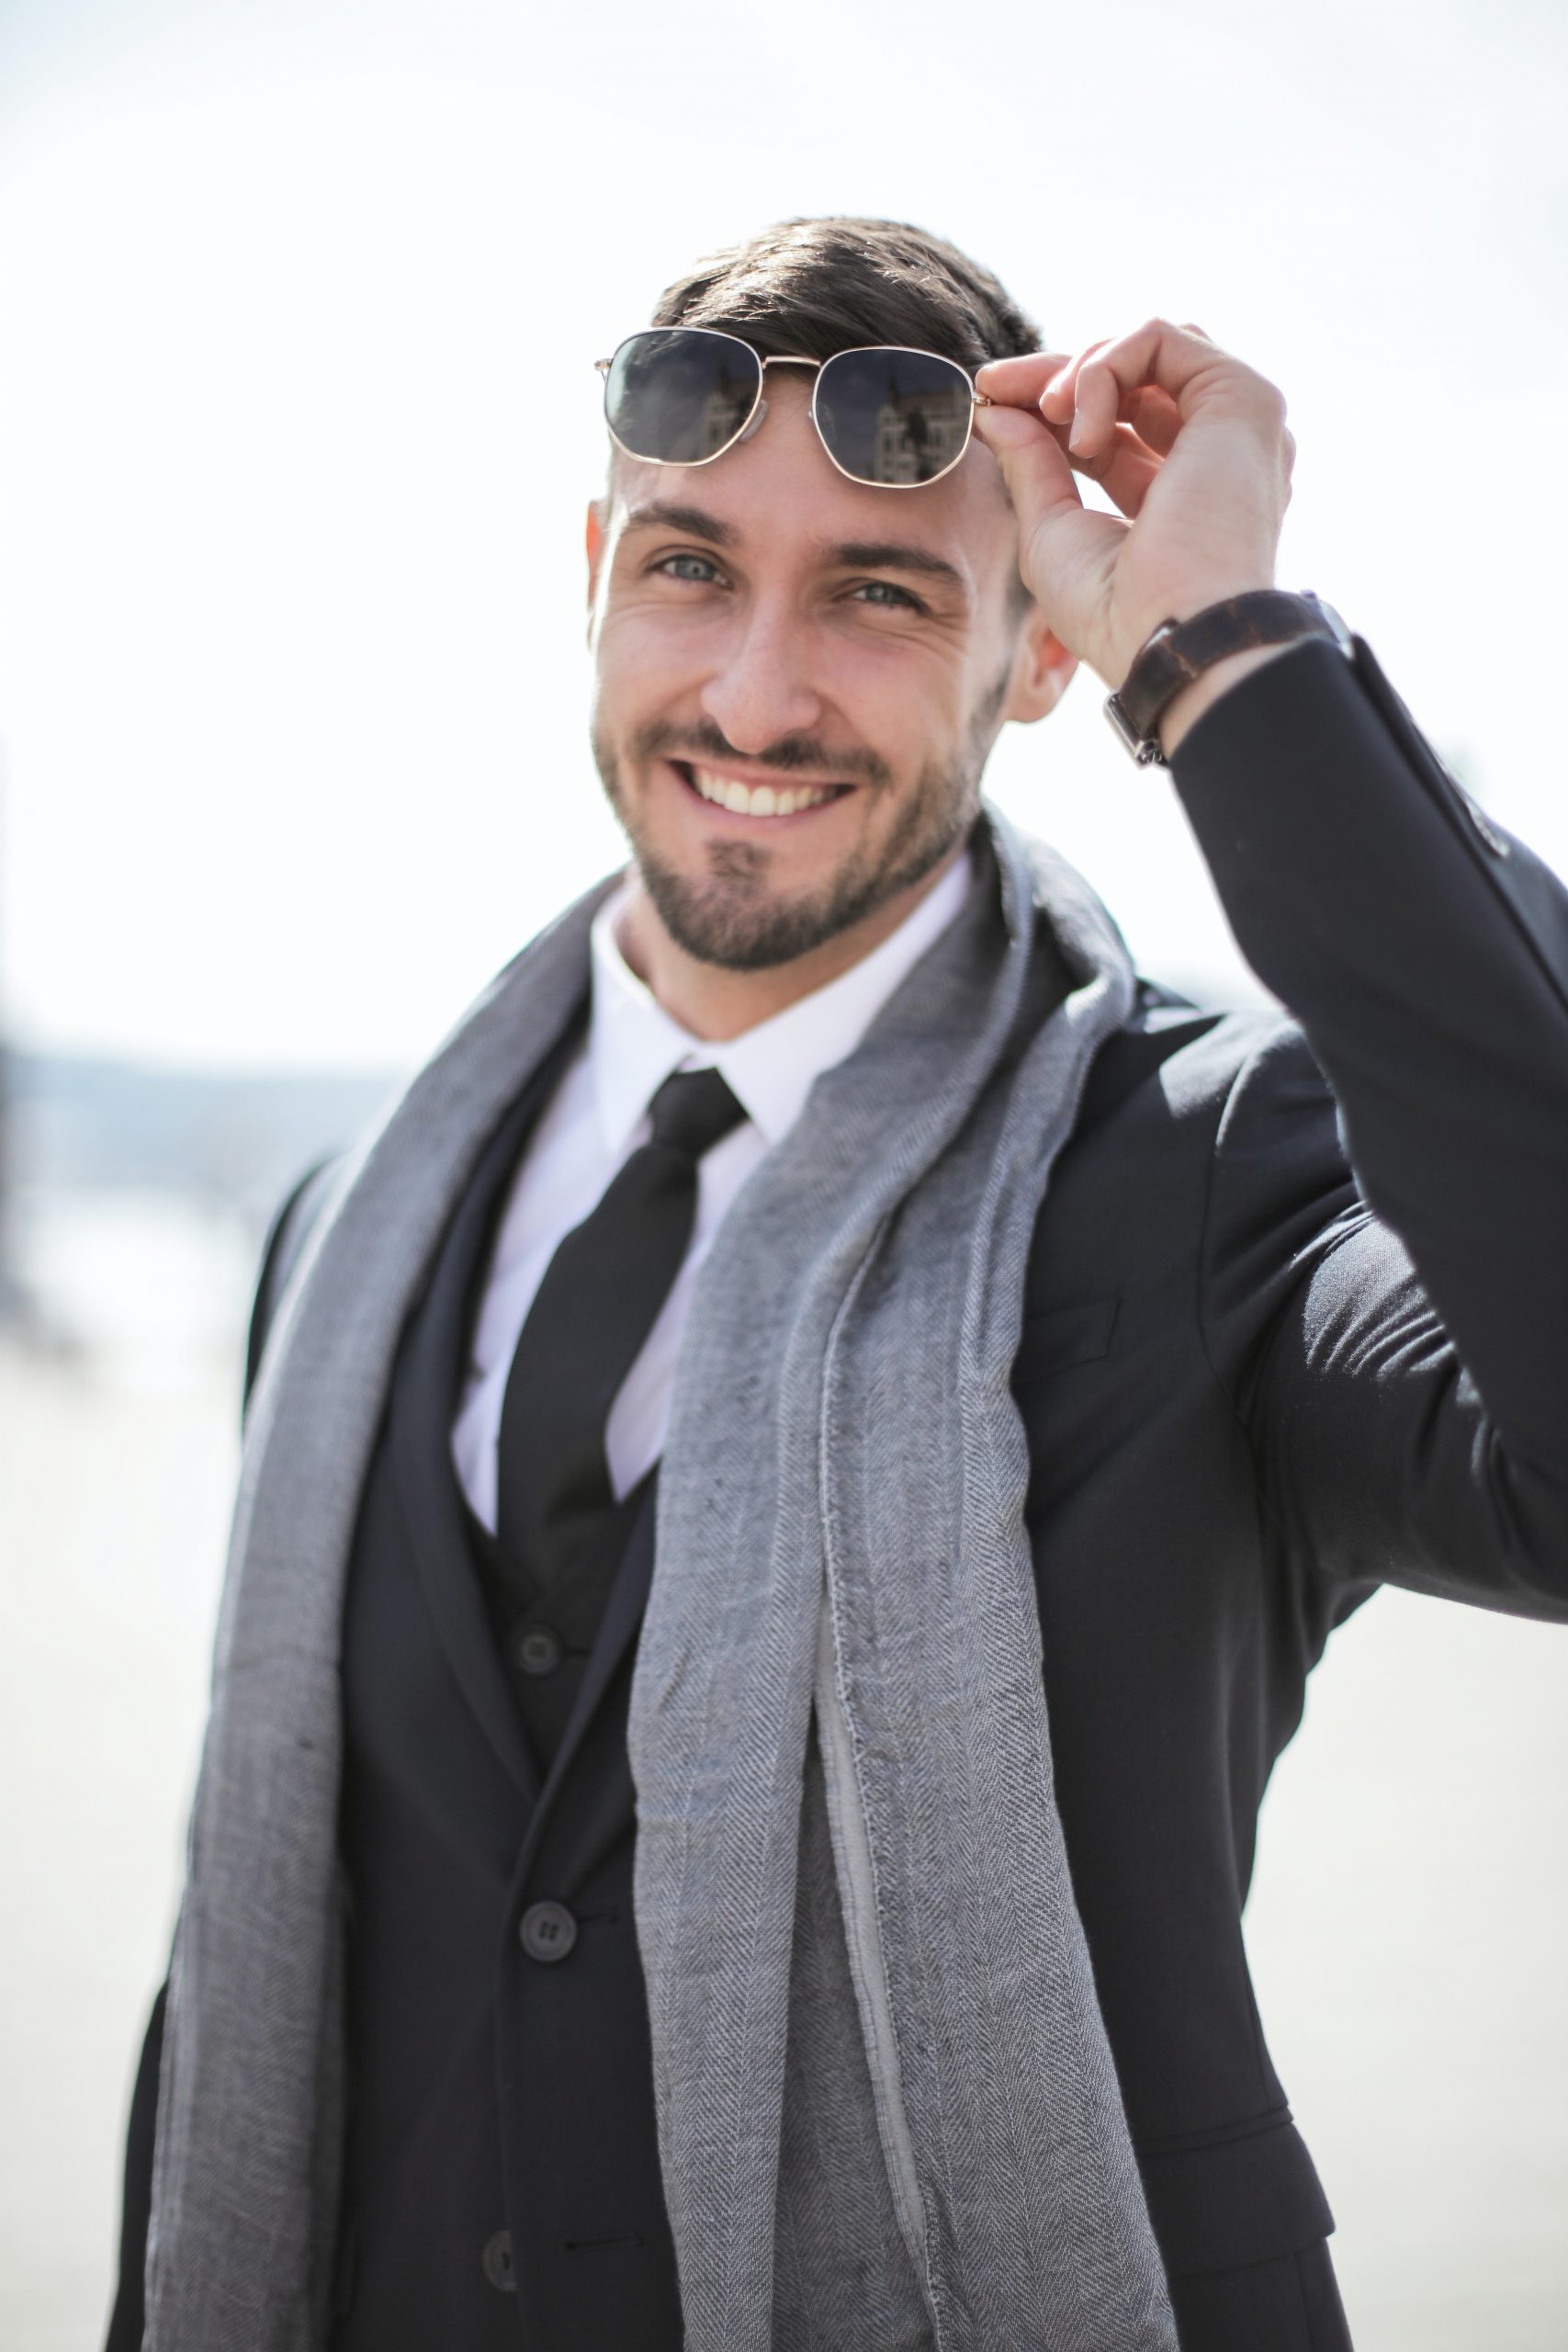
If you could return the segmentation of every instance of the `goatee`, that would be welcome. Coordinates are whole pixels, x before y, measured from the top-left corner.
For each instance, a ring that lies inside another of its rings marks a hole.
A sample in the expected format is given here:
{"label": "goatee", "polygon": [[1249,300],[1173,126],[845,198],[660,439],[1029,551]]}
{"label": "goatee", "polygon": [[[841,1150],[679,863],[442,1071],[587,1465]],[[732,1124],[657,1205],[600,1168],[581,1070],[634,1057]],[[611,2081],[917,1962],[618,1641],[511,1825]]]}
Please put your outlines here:
{"label": "goatee", "polygon": [[[1005,678],[976,716],[966,757],[954,769],[931,764],[915,779],[885,837],[861,845],[813,887],[785,896],[772,887],[773,854],[764,841],[716,841],[708,845],[705,873],[681,873],[656,854],[606,738],[596,729],[592,738],[593,754],[607,797],[626,836],[654,910],[671,939],[694,960],[739,972],[774,967],[811,953],[925,879],[969,831],[977,810],[979,778],[999,717]],[[861,752],[848,762],[799,741],[776,745],[764,763],[783,774],[808,772],[859,778],[857,792],[890,791],[892,774],[874,752]],[[681,732],[658,724],[641,731],[631,745],[631,758],[644,774],[655,759],[697,760],[718,767],[738,756],[712,731],[700,728]]]}

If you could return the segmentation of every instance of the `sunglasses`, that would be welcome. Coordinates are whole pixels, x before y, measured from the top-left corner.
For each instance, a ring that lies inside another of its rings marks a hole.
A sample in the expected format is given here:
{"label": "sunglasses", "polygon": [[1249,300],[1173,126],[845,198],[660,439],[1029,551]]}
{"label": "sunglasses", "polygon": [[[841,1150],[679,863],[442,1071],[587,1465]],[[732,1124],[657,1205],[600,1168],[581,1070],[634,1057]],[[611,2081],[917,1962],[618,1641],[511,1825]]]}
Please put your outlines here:
{"label": "sunglasses", "polygon": [[809,415],[830,460],[848,479],[872,486],[906,489],[936,481],[957,467],[970,442],[975,407],[990,405],[961,366],[936,354],[897,346],[866,346],[840,352],[824,362],[791,356],[765,358],[737,335],[708,328],[654,328],[635,333],[596,366],[604,381],[604,413],[612,439],[629,457],[666,465],[697,466],[708,463],[746,438],[764,415],[764,370],[773,364],[815,369]]}

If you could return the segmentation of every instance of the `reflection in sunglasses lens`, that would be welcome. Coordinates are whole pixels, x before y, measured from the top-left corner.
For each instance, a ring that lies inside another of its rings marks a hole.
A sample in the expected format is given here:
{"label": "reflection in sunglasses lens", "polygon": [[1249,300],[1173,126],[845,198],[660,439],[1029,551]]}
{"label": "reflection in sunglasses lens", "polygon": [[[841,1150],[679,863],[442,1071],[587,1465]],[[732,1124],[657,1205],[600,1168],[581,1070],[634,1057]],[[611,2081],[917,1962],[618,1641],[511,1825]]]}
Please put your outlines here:
{"label": "reflection in sunglasses lens", "polygon": [[856,479],[877,485],[908,485],[927,482],[944,472],[963,451],[970,425],[972,397],[969,380],[955,364],[931,355],[892,348],[842,353],[826,363],[817,382],[816,416],[829,449],[840,467]]}
{"label": "reflection in sunglasses lens", "polygon": [[756,401],[761,373],[758,356],[735,338],[715,333],[674,328],[645,331],[629,338],[616,353],[606,379],[604,413],[616,439],[633,455],[657,462],[693,464],[716,456],[741,431]]}

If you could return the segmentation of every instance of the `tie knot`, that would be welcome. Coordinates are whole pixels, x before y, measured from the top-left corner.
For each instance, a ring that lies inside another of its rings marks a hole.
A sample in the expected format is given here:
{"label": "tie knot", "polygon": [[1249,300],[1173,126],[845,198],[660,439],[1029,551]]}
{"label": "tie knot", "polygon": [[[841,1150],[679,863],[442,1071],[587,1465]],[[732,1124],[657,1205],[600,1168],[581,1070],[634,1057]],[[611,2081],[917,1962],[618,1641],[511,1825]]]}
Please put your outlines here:
{"label": "tie knot", "polygon": [[649,1110],[655,1143],[679,1150],[695,1161],[747,1115],[717,1069],[710,1067],[695,1070],[677,1072],[666,1080],[652,1098]]}

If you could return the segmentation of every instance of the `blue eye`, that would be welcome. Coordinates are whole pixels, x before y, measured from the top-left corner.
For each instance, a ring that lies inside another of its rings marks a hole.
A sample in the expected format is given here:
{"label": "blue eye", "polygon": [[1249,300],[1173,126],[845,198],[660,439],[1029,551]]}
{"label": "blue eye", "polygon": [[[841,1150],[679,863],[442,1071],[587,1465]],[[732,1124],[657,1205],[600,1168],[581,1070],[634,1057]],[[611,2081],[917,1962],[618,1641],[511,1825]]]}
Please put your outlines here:
{"label": "blue eye", "polygon": [[705,584],[719,577],[717,568],[710,559],[690,552],[681,552],[662,560],[655,568],[673,577]]}
{"label": "blue eye", "polygon": [[918,601],[908,592],[890,582],[878,580],[863,582],[852,593],[856,598],[869,603],[885,604],[892,608],[904,607],[919,609]]}

